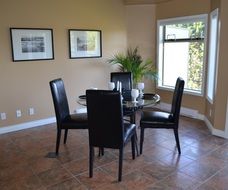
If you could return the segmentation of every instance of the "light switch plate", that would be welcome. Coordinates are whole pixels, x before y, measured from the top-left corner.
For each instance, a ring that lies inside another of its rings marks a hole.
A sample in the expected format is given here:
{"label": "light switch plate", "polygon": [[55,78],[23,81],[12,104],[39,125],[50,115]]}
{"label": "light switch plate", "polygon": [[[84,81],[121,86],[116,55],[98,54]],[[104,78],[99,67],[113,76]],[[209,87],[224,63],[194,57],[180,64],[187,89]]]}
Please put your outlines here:
{"label": "light switch plate", "polygon": [[16,110],[16,116],[17,118],[22,116],[21,110]]}
{"label": "light switch plate", "polygon": [[34,108],[29,108],[29,115],[34,115],[35,113]]}
{"label": "light switch plate", "polygon": [[6,113],[2,113],[0,114],[1,120],[6,120]]}

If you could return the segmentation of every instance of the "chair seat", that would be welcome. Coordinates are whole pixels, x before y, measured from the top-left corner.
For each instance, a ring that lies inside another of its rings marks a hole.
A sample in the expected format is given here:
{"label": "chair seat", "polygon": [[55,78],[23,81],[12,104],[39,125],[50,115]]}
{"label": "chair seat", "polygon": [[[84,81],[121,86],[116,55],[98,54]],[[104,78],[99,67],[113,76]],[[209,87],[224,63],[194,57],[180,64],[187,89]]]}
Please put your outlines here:
{"label": "chair seat", "polygon": [[135,124],[125,123],[124,124],[124,143],[127,142],[130,137],[134,134],[136,129],[136,125]]}
{"label": "chair seat", "polygon": [[141,117],[140,125],[141,124],[160,124],[164,125],[165,124],[170,125],[168,124],[172,125],[174,124],[174,120],[172,114],[164,112],[158,111],[143,111]]}
{"label": "chair seat", "polygon": [[72,114],[68,116],[63,120],[61,124],[62,126],[62,128],[74,129],[75,128],[82,129],[86,129],[88,128],[88,124],[87,115],[86,113],[79,113],[77,114]]}

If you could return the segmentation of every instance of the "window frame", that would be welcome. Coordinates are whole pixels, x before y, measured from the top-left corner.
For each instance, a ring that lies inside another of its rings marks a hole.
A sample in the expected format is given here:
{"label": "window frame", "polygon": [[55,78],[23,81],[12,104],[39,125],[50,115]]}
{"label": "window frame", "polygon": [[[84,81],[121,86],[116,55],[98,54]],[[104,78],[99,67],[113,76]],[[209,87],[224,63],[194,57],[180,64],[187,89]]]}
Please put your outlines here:
{"label": "window frame", "polygon": [[[212,104],[213,104],[214,100],[214,98],[217,86],[217,80],[218,62],[219,46],[220,30],[219,13],[219,9],[217,8],[210,12],[210,29],[208,49],[208,61],[207,78],[206,93],[206,97],[208,101]],[[216,51],[212,53],[216,54],[213,56],[215,56],[213,62],[210,61],[213,61],[209,58],[211,58],[211,50],[210,48],[211,44],[211,37],[215,37]],[[217,25],[216,32],[216,36],[211,36],[211,25],[213,17],[216,17]],[[209,97],[208,93],[208,89],[209,81],[211,77],[213,77],[213,81],[214,81],[212,85],[213,85],[211,91],[212,89],[212,97]],[[210,70],[211,64],[214,64],[214,68],[213,75],[214,76],[210,76]]]}
{"label": "window frame", "polygon": [[161,19],[157,20],[157,60],[158,78],[156,86],[157,89],[168,90],[166,91],[171,91],[174,89],[174,85],[173,87],[163,86],[163,69],[164,61],[163,63],[164,57],[164,32],[163,30],[165,25],[179,24],[193,22],[203,21],[205,25],[204,38],[204,51],[202,80],[202,85],[201,90],[200,92],[192,90],[186,89],[184,89],[184,93],[199,96],[204,96],[205,86],[205,81],[206,83],[205,76],[205,64],[207,57],[207,44],[208,16],[207,14],[199,14],[201,15],[197,15],[180,17],[165,19]]}

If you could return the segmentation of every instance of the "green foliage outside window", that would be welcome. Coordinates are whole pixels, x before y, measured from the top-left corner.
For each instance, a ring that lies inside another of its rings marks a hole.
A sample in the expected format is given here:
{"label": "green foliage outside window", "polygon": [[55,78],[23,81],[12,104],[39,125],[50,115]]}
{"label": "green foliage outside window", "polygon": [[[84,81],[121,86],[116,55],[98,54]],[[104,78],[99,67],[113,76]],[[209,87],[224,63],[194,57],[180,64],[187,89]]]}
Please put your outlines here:
{"label": "green foliage outside window", "polygon": [[189,51],[188,70],[188,79],[186,82],[186,88],[190,89],[199,90],[199,92],[202,88],[203,70],[204,49],[204,38],[205,24],[202,22],[193,22],[195,23],[179,24],[174,25],[176,29],[177,28],[182,28],[180,29],[186,28],[189,32],[189,38],[193,40],[189,43]]}

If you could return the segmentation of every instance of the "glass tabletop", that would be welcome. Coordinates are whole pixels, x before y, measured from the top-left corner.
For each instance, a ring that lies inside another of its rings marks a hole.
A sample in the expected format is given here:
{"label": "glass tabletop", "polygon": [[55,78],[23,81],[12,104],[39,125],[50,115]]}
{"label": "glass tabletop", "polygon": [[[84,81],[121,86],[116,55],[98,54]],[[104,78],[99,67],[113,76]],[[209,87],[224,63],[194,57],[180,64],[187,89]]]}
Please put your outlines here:
{"label": "glass tabletop", "polygon": [[136,102],[131,101],[127,101],[123,100],[123,106],[127,108],[138,108],[146,106],[153,105],[157,104],[160,100],[160,96],[157,94],[145,94],[140,97],[138,97]]}
{"label": "glass tabletop", "polygon": [[[142,95],[137,98],[137,102],[129,101],[127,101],[123,100],[123,107],[129,109],[133,108],[134,109],[143,108],[141,107],[152,105],[150,106],[155,105],[160,101],[160,96],[157,94],[146,93]],[[86,106],[86,99],[85,95],[81,95],[77,101],[77,103],[81,105]]]}

